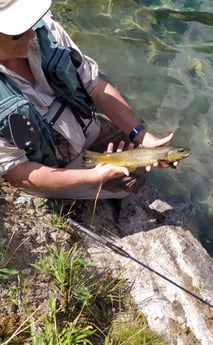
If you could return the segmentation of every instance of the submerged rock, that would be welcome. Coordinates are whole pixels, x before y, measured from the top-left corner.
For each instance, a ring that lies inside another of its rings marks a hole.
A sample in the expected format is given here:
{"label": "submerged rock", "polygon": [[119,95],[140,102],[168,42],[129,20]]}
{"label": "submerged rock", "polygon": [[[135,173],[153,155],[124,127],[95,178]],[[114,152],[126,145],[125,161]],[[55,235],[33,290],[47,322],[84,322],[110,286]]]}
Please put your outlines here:
{"label": "submerged rock", "polygon": [[[86,246],[91,257],[99,268],[110,267],[115,273],[120,267],[124,268],[124,278],[130,281],[133,300],[146,317],[150,328],[165,336],[169,341],[169,345],[189,345],[194,344],[213,345],[213,309],[173,284],[149,270],[147,266],[153,269],[195,295],[212,305],[213,297],[213,260],[195,237],[184,226],[179,214],[175,210],[156,189],[149,186],[134,197],[129,197],[123,201],[117,227],[114,224],[112,208],[108,202],[102,201],[97,203],[96,215],[94,219],[95,225],[99,227],[99,233],[113,243],[126,251],[134,258],[140,261],[143,265],[115,253],[92,240],[87,241]],[[87,214],[91,216],[91,205],[87,204]],[[106,234],[103,229],[112,230]],[[89,218],[84,219],[87,223]]]}

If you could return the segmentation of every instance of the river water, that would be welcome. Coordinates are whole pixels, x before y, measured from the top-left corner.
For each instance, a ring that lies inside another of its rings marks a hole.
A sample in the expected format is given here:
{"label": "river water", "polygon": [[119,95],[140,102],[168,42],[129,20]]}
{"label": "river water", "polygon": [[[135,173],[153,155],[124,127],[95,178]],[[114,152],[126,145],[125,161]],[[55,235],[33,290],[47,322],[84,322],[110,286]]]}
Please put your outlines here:
{"label": "river water", "polygon": [[171,132],[176,133],[172,144],[176,146],[189,146],[192,152],[191,156],[180,163],[177,169],[153,169],[148,178],[155,184],[174,202],[189,224],[192,232],[202,243],[209,252],[213,256],[213,65],[213,0],[207,0],[75,0],[65,1],[53,0],[53,12],[55,16],[63,25],[84,53],[94,58],[99,64],[100,69],[104,76],[115,85],[129,102],[139,118],[146,123],[151,132],[159,136],[165,136]]}

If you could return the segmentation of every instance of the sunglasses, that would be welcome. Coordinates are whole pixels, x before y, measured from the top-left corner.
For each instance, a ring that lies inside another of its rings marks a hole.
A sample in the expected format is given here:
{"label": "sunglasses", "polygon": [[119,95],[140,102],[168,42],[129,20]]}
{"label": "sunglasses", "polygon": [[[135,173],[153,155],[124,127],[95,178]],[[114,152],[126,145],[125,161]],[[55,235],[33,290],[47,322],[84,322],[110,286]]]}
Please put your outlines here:
{"label": "sunglasses", "polygon": [[24,34],[25,33],[22,33],[18,35],[13,35],[12,38],[13,41],[20,39]]}

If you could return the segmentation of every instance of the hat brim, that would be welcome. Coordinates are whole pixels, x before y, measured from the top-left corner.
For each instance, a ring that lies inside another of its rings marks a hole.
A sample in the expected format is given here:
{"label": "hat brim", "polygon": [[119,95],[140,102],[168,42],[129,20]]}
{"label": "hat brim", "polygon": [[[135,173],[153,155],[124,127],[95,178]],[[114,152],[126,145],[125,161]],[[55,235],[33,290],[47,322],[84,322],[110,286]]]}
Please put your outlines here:
{"label": "hat brim", "polygon": [[32,0],[34,1],[26,0],[19,0],[14,2],[11,6],[0,10],[0,32],[9,35],[18,35],[26,31],[31,28],[34,24],[42,18],[49,9],[53,0]]}

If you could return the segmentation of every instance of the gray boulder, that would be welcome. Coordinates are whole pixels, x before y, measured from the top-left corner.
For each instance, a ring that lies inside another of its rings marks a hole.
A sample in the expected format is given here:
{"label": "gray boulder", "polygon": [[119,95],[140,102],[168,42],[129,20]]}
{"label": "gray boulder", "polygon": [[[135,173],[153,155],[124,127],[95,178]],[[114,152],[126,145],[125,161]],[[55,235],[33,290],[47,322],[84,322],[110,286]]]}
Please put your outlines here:
{"label": "gray boulder", "polygon": [[[155,187],[148,185],[136,195],[128,197],[122,201],[120,213],[115,223],[115,215],[113,206],[108,201],[98,201],[94,212],[94,204],[86,201],[83,219],[87,224],[92,222],[96,229],[97,233],[129,253],[132,257],[146,265],[202,299],[213,305],[213,260],[193,234],[184,227],[183,221],[175,209]],[[192,344],[213,345],[213,309],[176,286],[137,263],[116,253],[94,241],[87,238],[86,245],[89,255],[101,269],[109,266],[115,274],[122,267],[124,271],[123,275],[131,285],[131,293],[133,300],[146,317],[150,328],[169,339],[170,345],[188,345]]]}

